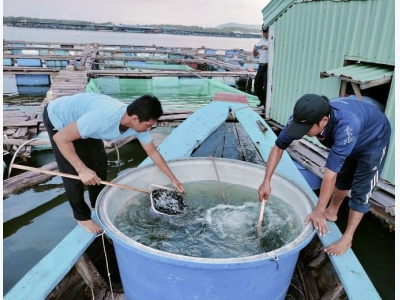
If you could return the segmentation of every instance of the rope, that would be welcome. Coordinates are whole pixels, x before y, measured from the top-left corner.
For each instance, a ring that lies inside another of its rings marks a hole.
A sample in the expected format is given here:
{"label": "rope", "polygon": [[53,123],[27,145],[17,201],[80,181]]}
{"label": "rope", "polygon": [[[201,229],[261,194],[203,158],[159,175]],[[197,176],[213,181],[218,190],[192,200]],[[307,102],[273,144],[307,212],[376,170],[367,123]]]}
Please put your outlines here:
{"label": "rope", "polygon": [[101,235],[102,237],[103,248],[105,256],[107,271],[107,275],[109,278],[109,283],[111,295],[113,300],[114,300],[114,296],[112,287],[111,278],[110,274],[108,261],[105,246],[104,237],[106,230],[104,230],[103,233],[100,234],[95,237],[97,237]]}
{"label": "rope", "polygon": [[245,105],[245,106],[238,108],[234,110],[231,111],[234,112],[238,110],[245,109],[243,108],[248,108],[251,106],[249,105]]}
{"label": "rope", "polygon": [[32,141],[42,139],[40,138],[35,138],[28,140],[19,146],[15,152],[13,157],[10,163],[10,167],[8,171],[8,178],[10,178],[11,170],[12,170],[11,165],[13,164],[16,157],[20,149],[28,143]]}
{"label": "rope", "polygon": [[94,300],[95,300],[95,297],[94,292],[92,286],[89,286],[91,290],[92,298]]}
{"label": "rope", "polygon": [[278,256],[276,254],[275,256],[270,258],[269,260],[271,261],[275,261],[277,265],[276,270],[280,269],[279,268],[278,260]]}
{"label": "rope", "polygon": [[233,118],[236,118],[235,113],[235,111],[246,108],[250,108],[250,105],[246,105],[244,106],[230,111],[230,115],[231,114]]}

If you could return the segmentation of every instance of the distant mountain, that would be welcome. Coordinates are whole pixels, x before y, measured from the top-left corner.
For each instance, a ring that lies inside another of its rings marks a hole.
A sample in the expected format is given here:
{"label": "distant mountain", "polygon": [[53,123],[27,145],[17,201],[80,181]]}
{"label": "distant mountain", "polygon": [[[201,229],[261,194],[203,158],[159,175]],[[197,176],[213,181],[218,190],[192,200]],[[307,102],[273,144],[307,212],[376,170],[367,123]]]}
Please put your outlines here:
{"label": "distant mountain", "polygon": [[240,28],[253,29],[257,29],[261,30],[261,28],[262,24],[256,25],[245,24],[233,23],[225,23],[227,24],[222,24],[215,27],[219,29],[228,28]]}

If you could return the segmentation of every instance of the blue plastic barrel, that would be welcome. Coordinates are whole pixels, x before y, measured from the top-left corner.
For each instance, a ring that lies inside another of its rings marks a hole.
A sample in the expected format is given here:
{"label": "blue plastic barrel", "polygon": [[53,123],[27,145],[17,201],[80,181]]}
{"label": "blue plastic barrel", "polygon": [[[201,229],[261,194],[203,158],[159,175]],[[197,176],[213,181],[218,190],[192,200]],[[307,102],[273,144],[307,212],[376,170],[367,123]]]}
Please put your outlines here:
{"label": "blue plastic barrel", "polygon": [[19,67],[40,67],[42,66],[42,62],[41,59],[31,58],[17,58],[17,63]]}
{"label": "blue plastic barrel", "polygon": [[50,84],[50,76],[45,74],[16,74],[15,77],[17,86],[49,86]]}
{"label": "blue plastic barrel", "polygon": [[[276,300],[285,299],[300,251],[309,243],[315,233],[310,223],[305,227],[296,239],[282,247],[269,252],[247,257],[217,259],[185,256],[162,251],[146,246],[126,236],[113,223],[119,213],[140,192],[106,186],[101,192],[96,203],[96,213],[101,225],[107,234],[113,241],[125,296],[127,300],[166,299],[227,299],[231,300],[240,299],[272,299]],[[265,168],[255,164],[230,159],[214,158],[221,181],[257,189],[264,176]],[[271,183],[274,195],[290,204],[303,220],[313,209],[314,203],[307,191],[283,175],[274,173]],[[210,158],[186,158],[177,160],[168,161],[168,165],[182,183],[205,180],[215,180],[215,172]],[[148,189],[149,182],[167,186],[170,180],[152,164],[130,170],[117,177],[113,182]]]}

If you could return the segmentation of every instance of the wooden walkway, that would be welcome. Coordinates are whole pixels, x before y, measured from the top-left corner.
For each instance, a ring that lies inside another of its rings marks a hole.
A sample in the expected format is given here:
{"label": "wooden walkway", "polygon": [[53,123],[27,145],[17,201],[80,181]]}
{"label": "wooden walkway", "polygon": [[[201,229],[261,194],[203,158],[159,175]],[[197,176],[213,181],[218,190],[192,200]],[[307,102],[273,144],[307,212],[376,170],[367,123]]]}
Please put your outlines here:
{"label": "wooden walkway", "polygon": [[[54,68],[48,68],[47,64],[52,65],[56,61],[61,62],[69,61],[68,65],[74,65],[78,64],[83,65],[87,57],[91,57],[91,63],[94,69],[126,69],[136,62],[141,62],[142,68],[149,69],[157,69],[157,63],[162,64],[187,65],[197,70],[203,69],[204,66],[222,68],[228,71],[239,72],[238,74],[217,74],[214,76],[243,76],[240,72],[244,72],[246,76],[254,78],[255,74],[253,69],[258,67],[258,59],[253,56],[251,52],[240,49],[223,50],[203,48],[163,47],[156,46],[120,45],[106,45],[94,43],[90,44],[82,44],[72,43],[68,44],[54,43],[46,43],[42,42],[38,43],[19,41],[3,41],[3,72],[7,72],[18,73],[39,71],[47,73],[54,72]],[[18,66],[20,59],[40,61],[40,66],[36,67],[22,66]],[[151,62],[145,66],[142,62]],[[133,67],[140,69],[140,66]]]}

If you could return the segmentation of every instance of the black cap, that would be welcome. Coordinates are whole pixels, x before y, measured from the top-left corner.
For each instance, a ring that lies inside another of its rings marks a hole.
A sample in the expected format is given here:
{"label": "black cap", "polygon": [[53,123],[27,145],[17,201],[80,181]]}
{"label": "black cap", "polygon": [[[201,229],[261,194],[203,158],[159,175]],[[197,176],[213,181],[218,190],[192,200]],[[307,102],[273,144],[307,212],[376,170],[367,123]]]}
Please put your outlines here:
{"label": "black cap", "polygon": [[290,136],[295,139],[299,139],[306,135],[309,130],[320,120],[329,112],[329,101],[325,98],[319,95],[313,94],[305,94],[297,101],[294,107],[293,114],[293,118],[287,126],[286,133]]}
{"label": "black cap", "polygon": [[264,29],[264,24],[263,22],[261,31],[265,32],[269,30],[269,28],[268,27]]}

